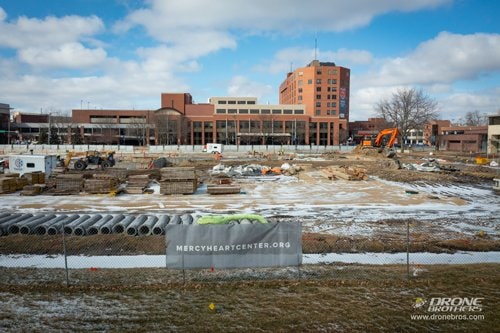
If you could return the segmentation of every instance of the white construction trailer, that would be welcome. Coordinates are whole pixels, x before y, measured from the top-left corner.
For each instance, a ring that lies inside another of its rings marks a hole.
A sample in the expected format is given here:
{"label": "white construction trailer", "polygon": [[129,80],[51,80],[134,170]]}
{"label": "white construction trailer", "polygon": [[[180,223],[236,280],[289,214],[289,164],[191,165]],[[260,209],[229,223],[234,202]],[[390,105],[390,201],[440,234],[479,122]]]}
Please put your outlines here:
{"label": "white construction trailer", "polygon": [[22,175],[26,173],[37,172],[37,171],[45,173],[46,177],[51,175],[53,169],[57,167],[57,157],[54,155],[35,155],[28,154],[24,155],[15,155],[9,156],[9,169],[10,173],[18,173]]}

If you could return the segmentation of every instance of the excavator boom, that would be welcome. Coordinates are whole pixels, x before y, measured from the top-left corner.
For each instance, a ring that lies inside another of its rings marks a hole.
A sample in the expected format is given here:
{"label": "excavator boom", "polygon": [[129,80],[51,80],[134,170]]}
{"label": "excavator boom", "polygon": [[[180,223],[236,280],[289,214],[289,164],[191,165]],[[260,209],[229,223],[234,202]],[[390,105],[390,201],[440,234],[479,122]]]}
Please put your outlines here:
{"label": "excavator boom", "polygon": [[399,132],[397,128],[388,128],[390,129],[385,129],[381,131],[380,131],[375,140],[374,146],[379,147],[382,145],[382,139],[387,135],[391,135],[391,136],[386,145],[386,147],[392,147],[394,144],[396,139]]}

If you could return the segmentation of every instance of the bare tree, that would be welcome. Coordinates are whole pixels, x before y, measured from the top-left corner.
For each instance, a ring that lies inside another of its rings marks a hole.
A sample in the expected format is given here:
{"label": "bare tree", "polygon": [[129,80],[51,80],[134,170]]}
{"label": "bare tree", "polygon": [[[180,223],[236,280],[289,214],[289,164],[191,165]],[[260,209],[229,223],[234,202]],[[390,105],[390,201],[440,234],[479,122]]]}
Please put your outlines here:
{"label": "bare tree", "polygon": [[378,115],[383,118],[394,127],[398,128],[400,142],[403,150],[404,137],[408,134],[411,129],[418,129],[423,128],[428,121],[438,118],[437,107],[437,102],[428,96],[421,90],[404,88],[399,90],[393,94],[391,100],[381,100],[376,106],[376,110]]}
{"label": "bare tree", "polygon": [[477,110],[473,111],[470,111],[466,113],[464,119],[461,119],[460,124],[466,126],[482,126],[487,125],[488,119],[488,118],[487,114],[482,114]]}

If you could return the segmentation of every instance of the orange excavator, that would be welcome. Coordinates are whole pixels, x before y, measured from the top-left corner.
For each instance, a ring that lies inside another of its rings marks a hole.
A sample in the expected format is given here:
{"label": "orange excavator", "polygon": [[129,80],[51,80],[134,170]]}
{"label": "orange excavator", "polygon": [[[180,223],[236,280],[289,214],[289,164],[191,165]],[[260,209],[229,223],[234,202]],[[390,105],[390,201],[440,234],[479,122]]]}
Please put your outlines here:
{"label": "orange excavator", "polygon": [[394,145],[395,141],[397,138],[399,132],[397,128],[387,128],[389,129],[384,129],[380,131],[374,141],[370,140],[363,140],[362,143],[362,147],[371,147],[382,148],[383,138],[388,135],[391,135],[389,139],[385,145],[385,147],[390,148]]}

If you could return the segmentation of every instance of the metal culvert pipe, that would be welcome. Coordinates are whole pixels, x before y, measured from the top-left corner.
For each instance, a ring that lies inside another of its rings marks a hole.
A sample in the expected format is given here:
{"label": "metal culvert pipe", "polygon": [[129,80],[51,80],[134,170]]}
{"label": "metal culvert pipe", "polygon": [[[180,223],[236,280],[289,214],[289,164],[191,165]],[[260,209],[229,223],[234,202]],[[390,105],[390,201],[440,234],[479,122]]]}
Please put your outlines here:
{"label": "metal culvert pipe", "polygon": [[71,223],[79,218],[80,216],[76,214],[70,216],[65,218],[65,219],[51,224],[47,229],[46,233],[49,235],[55,235],[63,232],[63,227]]}
{"label": "metal culvert pipe", "polygon": [[9,213],[1,213],[0,216],[0,223],[3,218],[11,216],[11,214]]}
{"label": "metal culvert pipe", "polygon": [[78,236],[82,236],[86,235],[87,228],[93,225],[102,219],[102,215],[98,214],[96,214],[89,219],[81,223],[73,229],[73,235]]}
{"label": "metal culvert pipe", "polygon": [[67,218],[67,215],[60,215],[55,218],[45,222],[38,225],[34,228],[33,233],[39,235],[43,235],[47,234],[48,227],[51,225],[63,220]]}
{"label": "metal culvert pipe", "polygon": [[36,220],[29,223],[23,223],[23,224],[20,228],[20,233],[26,235],[32,234],[34,230],[35,227],[39,225],[49,221],[56,218],[56,215],[52,214],[51,215],[47,215],[42,217],[42,218]]}
{"label": "metal culvert pipe", "polygon": [[158,219],[156,216],[148,216],[147,220],[138,228],[138,233],[141,237],[142,236],[150,235],[155,224],[157,223]]}
{"label": "metal culvert pipe", "polygon": [[182,224],[186,224],[189,225],[193,223],[193,219],[192,215],[188,214],[184,214],[180,217],[182,222]]}
{"label": "metal culvert pipe", "polygon": [[6,220],[0,224],[0,230],[1,234],[9,234],[8,229],[11,225],[15,224],[20,221],[33,217],[33,215],[31,214],[19,214],[21,215],[11,218],[13,219]]}
{"label": "metal culvert pipe", "polygon": [[128,216],[127,216],[120,222],[112,227],[113,234],[114,233],[119,233],[117,234],[124,233],[126,229],[136,218],[136,216],[130,215]]}
{"label": "metal culvert pipe", "polygon": [[113,218],[113,216],[111,215],[106,215],[99,221],[95,223],[86,229],[86,234],[89,235],[94,235],[98,234],[101,227]]}
{"label": "metal culvert pipe", "polygon": [[91,217],[88,215],[83,215],[81,216],[75,220],[64,226],[63,231],[64,233],[69,235],[72,234],[73,234],[74,228],[75,228],[81,223],[89,219]]}
{"label": "metal culvert pipe", "polygon": [[15,214],[3,213],[5,214],[1,214],[2,217],[0,217],[0,224],[3,224],[1,223],[6,222],[18,216],[19,216],[23,215],[19,213]]}
{"label": "metal culvert pipe", "polygon": [[148,217],[146,215],[142,215],[138,217],[127,227],[126,231],[128,235],[133,236],[137,235],[138,233],[138,228],[146,221]]}
{"label": "metal culvert pipe", "polygon": [[111,234],[113,226],[114,226],[125,218],[125,216],[121,214],[115,216],[110,220],[100,227],[99,233],[104,234]]}
{"label": "metal culvert pipe", "polygon": [[167,215],[161,215],[155,225],[153,226],[152,230],[152,234],[155,235],[163,235],[165,232],[165,226],[169,223],[170,219],[171,218]]}
{"label": "metal culvert pipe", "polygon": [[40,215],[36,216],[33,216],[29,218],[25,219],[22,219],[15,223],[11,224],[8,228],[8,233],[11,234],[17,234],[20,232],[20,228],[26,223],[30,223],[36,221],[45,217],[45,215]]}

